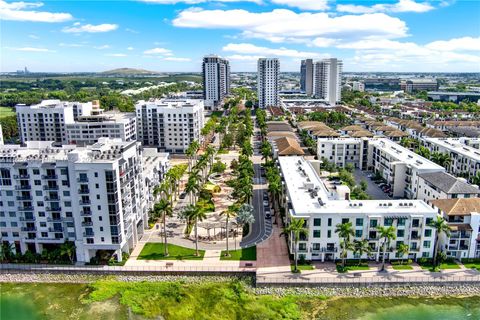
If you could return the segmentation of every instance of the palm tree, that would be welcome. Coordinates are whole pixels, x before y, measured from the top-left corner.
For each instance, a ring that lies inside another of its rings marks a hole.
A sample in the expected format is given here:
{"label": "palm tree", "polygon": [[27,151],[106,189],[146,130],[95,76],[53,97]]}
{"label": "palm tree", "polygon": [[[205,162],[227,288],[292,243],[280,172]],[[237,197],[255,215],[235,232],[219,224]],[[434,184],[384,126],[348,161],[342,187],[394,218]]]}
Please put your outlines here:
{"label": "palm tree", "polygon": [[169,200],[167,199],[162,199],[156,204],[155,204],[154,208],[156,207],[157,212],[161,213],[162,219],[164,238],[164,256],[166,257],[169,255],[168,252],[167,233],[166,230],[166,216],[171,217],[173,214],[173,209],[171,204]]}
{"label": "palm tree", "polygon": [[62,255],[66,255],[69,259],[72,264],[73,264],[74,253],[75,253],[76,248],[74,242],[70,241],[65,241],[60,247],[60,254]]}
{"label": "palm tree", "polygon": [[350,247],[349,245],[350,241],[350,237],[354,235],[355,234],[353,228],[352,224],[351,222],[347,222],[345,223],[337,224],[336,226],[335,233],[338,233],[338,237],[342,238],[342,243],[343,243],[341,256],[342,260],[342,268],[345,268],[345,260],[347,256],[348,251]]}
{"label": "palm tree", "polygon": [[387,227],[383,226],[379,226],[377,229],[380,234],[380,238],[383,238],[384,240],[382,245],[383,247],[382,266],[381,271],[385,271],[385,258],[386,254],[387,246],[390,242],[392,240],[396,239],[396,231],[395,227],[391,226]]}
{"label": "palm tree", "polygon": [[0,247],[0,261],[9,261],[14,255],[13,250],[14,252],[15,245],[6,241],[2,243]]}
{"label": "palm tree", "polygon": [[265,165],[267,163],[269,156],[270,158],[272,154],[272,150],[270,145],[267,141],[263,141],[265,142],[262,142],[261,148],[260,150],[262,155],[262,159],[266,160],[265,161]]}
{"label": "palm tree", "polygon": [[431,160],[443,167],[447,168],[449,167],[451,163],[451,159],[449,155],[445,153],[437,152],[435,152],[431,154]]}
{"label": "palm tree", "polygon": [[190,221],[195,221],[195,248],[196,252],[195,255],[197,256],[199,255],[198,246],[198,224],[199,220],[200,222],[207,218],[207,216],[204,210],[200,209],[198,206],[190,204],[184,210],[184,215],[188,217]]}
{"label": "palm tree", "polygon": [[371,252],[371,248],[370,247],[367,239],[364,239],[360,240],[354,240],[353,243],[353,250],[354,254],[358,254],[359,256],[359,266],[361,263],[361,259],[364,254],[368,254]]}
{"label": "palm tree", "polygon": [[272,196],[272,200],[274,207],[275,213],[278,212],[278,204],[277,197],[280,193],[282,189],[280,179],[277,177],[269,181],[268,185],[268,189]]}
{"label": "palm tree", "polygon": [[437,216],[437,218],[436,219],[431,221],[428,225],[434,229],[436,233],[435,239],[434,250],[433,263],[434,269],[437,265],[437,258],[439,246],[439,238],[442,233],[444,233],[448,238],[450,235],[450,228],[447,223],[445,219],[443,217]]}
{"label": "palm tree", "polygon": [[298,272],[298,261],[297,257],[298,245],[298,241],[301,235],[305,235],[308,234],[308,230],[304,227],[305,222],[303,218],[299,219],[291,219],[291,220],[288,226],[284,227],[282,233],[279,235],[288,235],[292,238],[289,239],[294,241],[294,264],[295,262],[294,272]]}
{"label": "palm tree", "polygon": [[228,223],[229,225],[229,219],[234,217],[236,216],[236,212],[229,207],[227,210],[221,212],[220,214],[221,216],[225,216],[226,220],[226,228],[225,226],[226,232],[226,251],[225,256],[230,256],[229,249],[229,228]]}
{"label": "palm tree", "polygon": [[425,158],[430,159],[430,157],[431,153],[429,149],[423,146],[418,146],[416,153]]}
{"label": "palm tree", "polygon": [[187,184],[185,188],[185,192],[189,194],[190,204],[194,204],[196,203],[196,199],[195,194],[196,193],[200,191],[200,185],[199,183],[200,179],[198,175],[190,175]]}
{"label": "palm tree", "polygon": [[403,265],[403,256],[409,252],[409,246],[406,244],[402,243],[398,245],[397,250],[398,253],[401,257],[401,262]]}

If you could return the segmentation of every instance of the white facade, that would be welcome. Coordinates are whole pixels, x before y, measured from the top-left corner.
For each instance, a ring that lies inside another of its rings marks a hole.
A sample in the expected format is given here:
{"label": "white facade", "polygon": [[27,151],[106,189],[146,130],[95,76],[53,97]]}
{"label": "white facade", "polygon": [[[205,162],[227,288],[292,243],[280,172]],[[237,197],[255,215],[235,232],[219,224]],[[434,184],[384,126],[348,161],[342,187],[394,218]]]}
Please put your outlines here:
{"label": "white facade", "polygon": [[66,125],[67,143],[82,146],[93,144],[97,142],[99,138],[104,137],[115,139],[120,139],[123,141],[135,141],[137,138],[136,115],[135,113],[124,113],[108,112],[97,115],[87,116],[80,116],[75,123]]}
{"label": "white facade", "polygon": [[[407,258],[416,259],[422,257],[431,258],[433,254],[435,233],[427,224],[438,215],[435,210],[422,201],[416,200],[358,200],[354,201],[342,200],[343,197],[327,187],[319,177],[311,163],[302,157],[280,157],[279,161],[282,178],[285,188],[284,193],[284,205],[287,210],[287,224],[292,219],[304,218],[309,235],[300,239],[298,246],[298,252],[308,260],[331,260],[340,259],[340,239],[335,232],[336,224],[351,222],[355,231],[354,240],[367,239],[372,250],[372,254],[367,258],[381,260],[383,240],[379,238],[377,226],[394,226],[397,230],[397,239],[389,244],[386,259],[394,259]],[[410,249],[409,253],[403,257],[397,254],[396,248],[402,243],[408,244]],[[349,251],[347,258],[360,258]],[[289,243],[291,253],[294,245],[290,236]]]}
{"label": "white facade", "polygon": [[205,102],[205,108],[212,109],[217,107],[230,92],[230,68],[229,61],[214,55],[213,55],[203,57],[203,63],[202,67],[203,73],[203,95]]}
{"label": "white facade", "polygon": [[480,150],[474,147],[467,145],[458,139],[450,138],[424,138],[423,141],[424,146],[428,148],[432,152],[438,152],[447,154],[450,156],[451,162],[447,167],[448,171],[449,172],[457,176],[463,176],[469,180],[477,175],[480,171]]}
{"label": "white facade", "polygon": [[344,168],[347,164],[351,164],[355,168],[366,169],[368,166],[367,162],[368,148],[368,139],[364,138],[318,138],[317,141],[318,159],[324,158],[328,161],[333,163],[337,166]]}
{"label": "white facade", "polygon": [[415,193],[414,198],[425,201],[439,199],[473,198],[480,196],[480,191],[478,186],[468,184],[466,179],[453,176],[445,172],[432,172],[428,173],[424,173],[419,175],[415,189]]}
{"label": "white facade", "polygon": [[343,67],[343,62],[335,58],[331,58],[315,62],[314,67],[314,93],[315,97],[326,100],[330,105],[334,105],[341,100],[341,83]]}
{"label": "white facade", "polygon": [[166,99],[152,100],[146,101],[142,100],[136,103],[137,127],[137,139],[145,146],[157,148],[162,151],[177,153],[183,153],[192,141],[196,140],[200,141],[201,137],[200,132],[204,125],[204,104],[202,100],[170,100]]}
{"label": "white facade", "polygon": [[277,58],[260,58],[257,65],[258,69],[257,76],[257,86],[259,105],[260,108],[264,108],[272,106],[279,106],[280,102],[279,95],[279,85],[280,63]]}
{"label": "white facade", "polygon": [[354,81],[352,84],[352,90],[355,91],[364,92],[365,90],[365,86],[363,82],[358,81]]}
{"label": "white facade", "polygon": [[2,232],[2,241],[6,241],[15,245],[15,250],[24,253],[29,250],[40,254],[47,246],[58,245],[68,240],[75,242],[77,262],[89,262],[98,250],[109,250],[121,260],[122,252],[128,252],[132,250],[147,223],[151,188],[146,188],[143,177],[142,152],[140,143],[101,138],[96,144],[83,148],[72,146],[54,147],[48,142],[28,142],[26,147],[14,145],[0,147],[0,174],[1,180],[0,225]]}

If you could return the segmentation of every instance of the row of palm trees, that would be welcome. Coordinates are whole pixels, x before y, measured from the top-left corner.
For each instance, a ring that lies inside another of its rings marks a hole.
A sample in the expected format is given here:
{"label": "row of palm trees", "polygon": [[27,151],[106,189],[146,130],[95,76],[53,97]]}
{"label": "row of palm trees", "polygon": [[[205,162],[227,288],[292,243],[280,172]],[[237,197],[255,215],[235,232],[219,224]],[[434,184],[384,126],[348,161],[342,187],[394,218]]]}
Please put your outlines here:
{"label": "row of palm trees", "polygon": [[[350,250],[359,257],[359,265],[363,255],[372,253],[372,249],[369,245],[368,239],[352,240],[355,234],[353,226],[350,221],[345,223],[337,224],[335,231],[341,239],[340,244],[340,250],[341,266],[344,270],[346,263],[346,259]],[[292,219],[288,225],[283,228],[282,234],[286,234],[290,236],[294,244],[294,256],[295,264],[294,271],[297,272],[298,258],[298,242],[301,236],[308,236],[308,230],[305,226],[305,219]],[[435,232],[435,236],[433,260],[433,267],[437,268],[439,260],[438,257],[440,255],[439,240],[440,235],[444,234],[448,237],[450,234],[450,228],[443,217],[438,216],[428,224]],[[396,228],[393,226],[378,226],[377,229],[382,245],[378,247],[377,259],[378,260],[380,248],[382,248],[382,264],[381,271],[385,270],[386,251],[392,241],[396,239]],[[400,244],[397,248],[397,253],[402,257],[410,251],[408,244]]]}
{"label": "row of palm trees", "polygon": [[451,160],[450,156],[446,153],[438,152],[432,152],[424,146],[420,145],[420,143],[417,139],[410,137],[405,137],[401,139],[400,144],[405,147],[414,151],[421,156],[430,160],[431,160],[441,166],[446,168],[451,165]]}

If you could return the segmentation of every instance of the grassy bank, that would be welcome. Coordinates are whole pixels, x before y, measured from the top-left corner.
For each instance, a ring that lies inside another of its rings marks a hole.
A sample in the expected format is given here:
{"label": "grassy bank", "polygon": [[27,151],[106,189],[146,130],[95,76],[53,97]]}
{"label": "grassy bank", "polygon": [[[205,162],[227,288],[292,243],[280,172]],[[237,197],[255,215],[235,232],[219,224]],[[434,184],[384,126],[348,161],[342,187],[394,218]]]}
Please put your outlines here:
{"label": "grassy bank", "polygon": [[205,252],[204,250],[199,250],[199,255],[197,256],[194,254],[196,253],[194,249],[187,248],[171,244],[167,244],[168,252],[168,256],[164,255],[164,243],[156,243],[150,242],[145,244],[144,248],[142,250],[137,259],[142,260],[202,260],[204,256]]}

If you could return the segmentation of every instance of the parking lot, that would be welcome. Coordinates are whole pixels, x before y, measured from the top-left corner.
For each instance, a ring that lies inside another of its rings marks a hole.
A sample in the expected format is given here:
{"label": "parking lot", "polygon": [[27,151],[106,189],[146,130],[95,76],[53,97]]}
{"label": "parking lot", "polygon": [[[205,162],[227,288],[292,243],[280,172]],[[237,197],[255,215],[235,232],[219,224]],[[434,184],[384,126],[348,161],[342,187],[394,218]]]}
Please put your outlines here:
{"label": "parking lot", "polygon": [[356,169],[353,173],[356,182],[358,186],[362,180],[366,181],[368,185],[366,193],[367,192],[373,199],[378,200],[385,200],[390,199],[386,193],[384,193],[382,189],[369,178],[368,177],[368,172],[363,171],[359,169]]}

